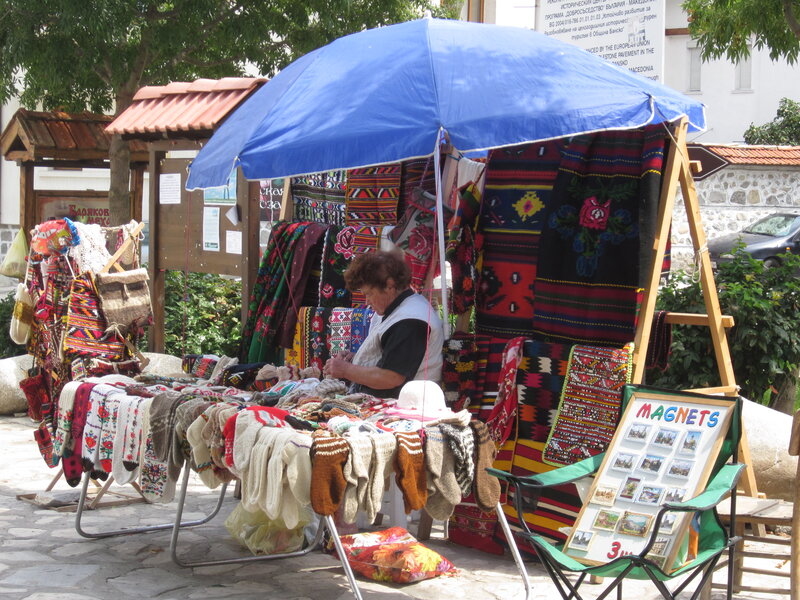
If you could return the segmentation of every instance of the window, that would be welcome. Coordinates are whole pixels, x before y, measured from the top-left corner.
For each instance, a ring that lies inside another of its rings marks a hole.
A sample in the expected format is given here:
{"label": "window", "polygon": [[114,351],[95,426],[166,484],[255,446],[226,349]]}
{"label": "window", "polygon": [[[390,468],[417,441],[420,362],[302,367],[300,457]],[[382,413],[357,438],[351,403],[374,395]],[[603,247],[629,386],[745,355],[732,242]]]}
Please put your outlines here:
{"label": "window", "polygon": [[[745,58],[741,58],[735,66],[735,76],[734,89],[737,91],[748,91],[752,90],[752,59],[750,55]],[[748,44],[748,50],[752,53],[752,47]]]}
{"label": "window", "polygon": [[696,42],[690,42],[687,47],[689,62],[688,84],[687,91],[692,92],[701,92],[701,66],[702,62],[701,55],[701,51]]}

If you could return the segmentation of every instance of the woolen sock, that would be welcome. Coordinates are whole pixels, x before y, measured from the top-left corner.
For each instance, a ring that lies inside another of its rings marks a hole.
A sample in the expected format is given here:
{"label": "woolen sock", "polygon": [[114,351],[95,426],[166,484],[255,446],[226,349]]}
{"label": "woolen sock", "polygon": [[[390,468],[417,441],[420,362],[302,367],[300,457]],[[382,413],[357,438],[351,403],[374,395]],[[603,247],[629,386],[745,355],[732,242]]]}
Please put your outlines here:
{"label": "woolen sock", "polygon": [[55,420],[56,426],[53,437],[53,452],[58,456],[64,457],[69,454],[71,438],[71,428],[73,416],[73,409],[77,390],[81,384],[80,382],[72,381],[65,384],[60,394],[58,404]]}
{"label": "woolen sock", "polygon": [[491,467],[496,455],[496,447],[485,424],[481,421],[473,420],[470,424],[474,437],[474,450],[475,474],[473,482],[473,493],[477,506],[485,513],[495,509],[501,494],[500,480],[486,472],[486,468]]}
{"label": "woolen sock", "polygon": [[345,437],[350,449],[349,457],[344,466],[343,473],[348,484],[345,491],[342,515],[343,520],[348,523],[355,522],[358,510],[366,507],[365,498],[369,488],[370,469],[372,460],[373,446],[369,437],[365,435],[354,435]]}
{"label": "woolen sock", "polygon": [[289,487],[284,485],[284,473],[283,448],[294,435],[289,428],[271,428],[276,430],[274,441],[270,451],[266,475],[266,483],[264,507],[265,512],[270,519],[277,519],[281,517],[283,502],[291,502],[291,498],[284,499],[284,489]]}
{"label": "woolen sock", "polygon": [[474,475],[474,469],[473,452],[474,446],[472,430],[468,427],[456,427],[451,424],[441,422],[438,426],[454,456],[454,464],[455,474],[462,496],[466,496],[470,494]]}
{"label": "woolen sock", "polygon": [[394,435],[387,432],[367,434],[373,445],[372,461],[370,467],[370,476],[369,489],[365,499],[365,512],[368,522],[372,523],[382,506],[382,501],[387,485],[387,480],[391,472],[396,445]]}
{"label": "woolen sock", "polygon": [[315,433],[312,449],[312,477],[310,491],[312,508],[318,515],[329,516],[334,514],[342,502],[347,484],[343,474],[343,467],[349,455],[349,447],[346,441],[340,437],[326,437]]}
{"label": "woolen sock", "polygon": [[284,465],[284,487],[282,514],[286,526],[290,529],[295,528],[301,519],[306,519],[310,500],[311,467],[310,452],[312,440],[310,435],[289,430],[293,434],[285,443],[281,452]]}
{"label": "woolen sock", "polygon": [[206,424],[207,420],[206,414],[209,410],[207,407],[206,411],[190,424],[186,431],[186,437],[191,449],[194,464],[194,468],[204,485],[213,490],[220,485],[221,481],[216,475],[208,448],[202,436],[202,431]]}
{"label": "woolen sock", "polygon": [[394,433],[396,441],[396,449],[394,466],[396,482],[403,495],[405,513],[408,514],[423,507],[426,503],[428,494],[427,487],[427,480],[421,440],[417,432],[398,432]]}
{"label": "woolen sock", "polygon": [[123,485],[134,480],[135,476],[132,471],[128,470],[123,464],[125,452],[125,444],[127,436],[129,433],[129,423],[131,415],[130,407],[135,403],[135,398],[127,396],[123,396],[119,402],[117,424],[113,445],[114,450],[112,460],[112,466],[111,473],[118,484]]}

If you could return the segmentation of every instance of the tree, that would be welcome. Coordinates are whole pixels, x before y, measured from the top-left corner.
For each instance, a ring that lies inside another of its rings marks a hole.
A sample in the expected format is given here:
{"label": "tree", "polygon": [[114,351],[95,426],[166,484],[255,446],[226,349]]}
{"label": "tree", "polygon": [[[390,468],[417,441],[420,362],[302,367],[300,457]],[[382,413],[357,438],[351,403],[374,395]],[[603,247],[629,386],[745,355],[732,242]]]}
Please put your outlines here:
{"label": "tree", "polygon": [[682,5],[689,16],[689,32],[699,43],[703,57],[707,59],[725,56],[734,62],[749,56],[751,46],[758,49],[767,48],[773,61],[782,58],[793,64],[797,61],[800,50],[800,0],[685,0]]}
{"label": "tree", "polygon": [[792,145],[800,146],[800,104],[788,98],[782,98],[779,103],[776,117],[771,122],[758,126],[751,123],[750,127],[744,132],[744,139],[747,144]]}
{"label": "tree", "polygon": [[[46,109],[85,110],[120,113],[132,103],[133,96],[140,87],[205,77],[215,78],[243,74],[249,62],[268,76],[301,55],[347,33],[420,17],[429,0],[192,0],[3,0],[0,10],[0,102],[19,94],[22,105],[33,107],[40,104]],[[111,185],[109,196],[112,223],[119,224],[129,221],[129,150],[127,142],[116,135],[110,147]],[[453,12],[455,3],[451,0],[438,13]]]}

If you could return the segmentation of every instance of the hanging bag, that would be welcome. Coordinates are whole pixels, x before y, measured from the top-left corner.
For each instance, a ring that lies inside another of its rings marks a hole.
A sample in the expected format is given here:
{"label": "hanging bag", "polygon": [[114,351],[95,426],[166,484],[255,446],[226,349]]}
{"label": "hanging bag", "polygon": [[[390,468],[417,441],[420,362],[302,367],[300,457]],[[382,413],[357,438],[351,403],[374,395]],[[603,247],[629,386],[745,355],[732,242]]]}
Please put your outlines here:
{"label": "hanging bag", "polygon": [[148,281],[148,274],[146,268],[140,268],[127,271],[112,273],[99,273],[96,277],[96,286],[101,308],[109,330],[117,331],[124,336],[129,330],[151,324],[152,314]]}
{"label": "hanging bag", "polygon": [[0,274],[21,280],[25,278],[27,273],[27,263],[28,247],[24,230],[20,229],[17,233],[0,267]]}
{"label": "hanging bag", "polygon": [[33,299],[28,287],[28,270],[26,267],[24,281],[18,284],[15,294],[15,302],[10,322],[9,336],[14,343],[22,345],[26,345],[30,337],[33,320]]}

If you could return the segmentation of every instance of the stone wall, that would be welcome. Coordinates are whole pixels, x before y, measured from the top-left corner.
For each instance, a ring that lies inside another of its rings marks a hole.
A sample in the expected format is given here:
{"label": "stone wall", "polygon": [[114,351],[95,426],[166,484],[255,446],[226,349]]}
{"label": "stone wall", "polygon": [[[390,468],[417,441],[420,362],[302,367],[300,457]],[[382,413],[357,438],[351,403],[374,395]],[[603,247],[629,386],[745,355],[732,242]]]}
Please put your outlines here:
{"label": "stone wall", "polygon": [[[750,223],[773,212],[787,210],[800,212],[800,167],[729,166],[695,183],[701,206],[701,217],[706,236],[709,240],[740,230]],[[679,188],[673,220],[672,245],[673,268],[688,268],[694,260],[690,235],[681,193]]]}

